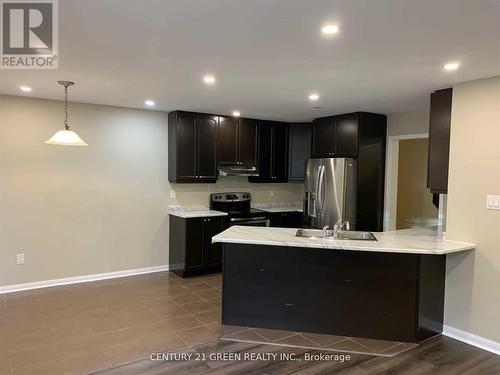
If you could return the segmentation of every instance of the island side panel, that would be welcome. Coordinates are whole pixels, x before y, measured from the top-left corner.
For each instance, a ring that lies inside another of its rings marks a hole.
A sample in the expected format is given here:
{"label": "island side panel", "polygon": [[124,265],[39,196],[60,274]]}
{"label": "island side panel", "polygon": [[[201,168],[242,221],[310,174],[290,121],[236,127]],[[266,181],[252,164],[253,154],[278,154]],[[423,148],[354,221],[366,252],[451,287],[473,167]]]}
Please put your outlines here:
{"label": "island side panel", "polygon": [[418,334],[419,342],[441,333],[443,328],[444,304],[445,288],[446,266],[446,255],[421,255],[419,266],[419,291],[418,314]]}
{"label": "island side panel", "polygon": [[420,255],[337,250],[224,243],[223,255],[223,301],[222,320],[223,324],[288,330],[411,342],[418,342],[418,296]]}

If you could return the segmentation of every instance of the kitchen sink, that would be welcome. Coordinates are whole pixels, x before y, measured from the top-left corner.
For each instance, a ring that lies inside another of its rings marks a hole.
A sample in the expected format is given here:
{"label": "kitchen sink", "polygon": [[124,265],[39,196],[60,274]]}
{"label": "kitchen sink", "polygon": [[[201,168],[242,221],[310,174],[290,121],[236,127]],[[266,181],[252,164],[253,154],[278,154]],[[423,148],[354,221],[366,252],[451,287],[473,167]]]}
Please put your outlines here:
{"label": "kitchen sink", "polygon": [[340,231],[338,235],[337,239],[346,240],[360,240],[377,241],[376,237],[370,232],[358,231]]}
{"label": "kitchen sink", "polygon": [[338,238],[334,238],[334,231],[330,230],[324,231],[320,229],[299,229],[296,233],[296,237],[316,238],[320,238],[340,240],[359,240],[378,241],[375,237],[371,232],[357,231],[339,231],[337,237]]}

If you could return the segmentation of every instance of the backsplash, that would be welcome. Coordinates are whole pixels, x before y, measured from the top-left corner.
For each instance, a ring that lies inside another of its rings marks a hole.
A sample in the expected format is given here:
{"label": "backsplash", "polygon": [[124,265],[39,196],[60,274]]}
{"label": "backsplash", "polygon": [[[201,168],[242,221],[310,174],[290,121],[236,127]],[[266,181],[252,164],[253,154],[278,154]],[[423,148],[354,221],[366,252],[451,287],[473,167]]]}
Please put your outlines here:
{"label": "backsplash", "polygon": [[213,193],[224,192],[250,192],[252,196],[252,206],[257,207],[262,204],[283,205],[295,205],[302,200],[303,183],[284,183],[280,184],[262,183],[249,183],[246,177],[231,176],[220,177],[216,184],[180,184],[170,183],[170,190],[175,192],[175,198],[169,198],[169,205],[174,206],[180,206],[185,210],[190,211],[207,209],[209,202],[209,195]]}

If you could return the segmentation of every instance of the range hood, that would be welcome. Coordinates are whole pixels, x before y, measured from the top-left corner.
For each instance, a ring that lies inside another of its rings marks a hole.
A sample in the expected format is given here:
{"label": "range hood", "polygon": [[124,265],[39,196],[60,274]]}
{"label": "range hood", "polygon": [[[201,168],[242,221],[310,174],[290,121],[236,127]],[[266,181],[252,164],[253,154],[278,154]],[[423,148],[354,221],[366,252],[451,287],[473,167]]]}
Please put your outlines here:
{"label": "range hood", "polygon": [[233,166],[218,166],[219,174],[221,176],[243,176],[247,177],[252,176],[259,176],[259,172],[255,166],[231,165]]}

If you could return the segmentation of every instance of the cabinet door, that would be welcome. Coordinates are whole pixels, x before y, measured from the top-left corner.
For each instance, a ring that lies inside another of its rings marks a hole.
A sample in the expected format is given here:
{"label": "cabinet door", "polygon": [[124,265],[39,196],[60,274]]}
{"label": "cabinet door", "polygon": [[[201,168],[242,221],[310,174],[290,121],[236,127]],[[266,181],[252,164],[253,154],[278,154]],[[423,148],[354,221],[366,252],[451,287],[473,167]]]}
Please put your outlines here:
{"label": "cabinet door", "polygon": [[272,213],[270,216],[270,227],[295,228],[302,228],[302,213],[298,212],[290,211],[291,212]]}
{"label": "cabinet door", "polygon": [[258,153],[259,177],[250,177],[248,181],[255,182],[270,182],[272,178],[272,156],[273,146],[272,148],[273,127],[268,123],[264,123],[258,127],[258,136],[259,144],[258,149]]}
{"label": "cabinet door", "polygon": [[313,121],[313,134],[312,153],[312,157],[320,158],[325,157],[334,157],[334,138],[335,126],[333,118],[321,118]]}
{"label": "cabinet door", "polygon": [[205,265],[210,266],[221,265],[222,261],[222,245],[219,243],[212,244],[211,240],[213,236],[217,235],[224,230],[224,221],[223,217],[211,217],[203,219],[203,236],[205,260]]}
{"label": "cabinet door", "polygon": [[219,119],[218,144],[218,165],[233,165],[238,164],[238,119],[234,117],[225,117],[221,116]]}
{"label": "cabinet door", "polygon": [[178,159],[177,170],[177,180],[188,180],[196,178],[196,133],[196,114],[192,113],[179,112],[177,120],[177,155]]}
{"label": "cabinet door", "polygon": [[238,130],[239,145],[238,150],[239,154],[238,158],[242,165],[249,166],[257,166],[257,127],[258,121],[249,119],[245,119],[241,118],[239,121],[239,132]]}
{"label": "cabinet door", "polygon": [[450,140],[451,120],[452,94],[452,89],[446,89],[437,91],[431,95],[429,136],[428,169],[428,176],[427,187],[434,193],[447,193]]}
{"label": "cabinet door", "polygon": [[218,117],[210,115],[203,115],[199,114],[197,121],[197,152],[196,163],[197,167],[196,170],[197,178],[203,180],[214,180],[217,178],[216,157],[216,153]]}
{"label": "cabinet door", "polygon": [[185,269],[189,270],[203,268],[204,266],[204,258],[203,247],[204,243],[203,238],[203,218],[190,218],[186,220],[186,238]]}
{"label": "cabinet door", "polygon": [[269,215],[270,219],[270,226],[273,227],[280,227],[282,228],[287,227],[286,224],[286,213],[272,213]]}
{"label": "cabinet door", "polygon": [[311,123],[297,123],[295,124],[289,124],[289,166],[288,181],[304,181],[305,167],[306,160],[311,157]]}
{"label": "cabinet door", "polygon": [[286,182],[288,175],[288,127],[287,123],[286,124],[273,126],[273,133],[272,170],[272,180],[275,182]]}
{"label": "cabinet door", "polygon": [[335,148],[334,152],[336,157],[357,157],[358,153],[358,114],[348,114],[335,117],[335,141],[334,139]]}

